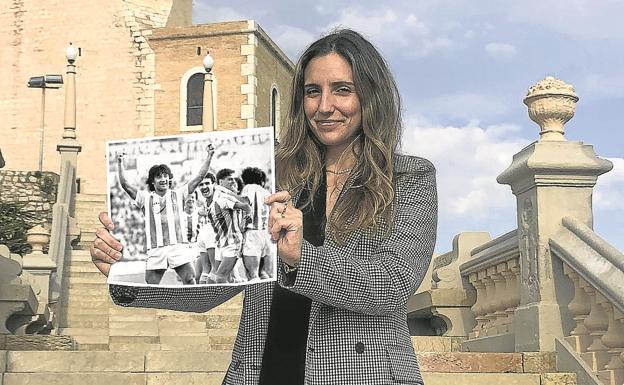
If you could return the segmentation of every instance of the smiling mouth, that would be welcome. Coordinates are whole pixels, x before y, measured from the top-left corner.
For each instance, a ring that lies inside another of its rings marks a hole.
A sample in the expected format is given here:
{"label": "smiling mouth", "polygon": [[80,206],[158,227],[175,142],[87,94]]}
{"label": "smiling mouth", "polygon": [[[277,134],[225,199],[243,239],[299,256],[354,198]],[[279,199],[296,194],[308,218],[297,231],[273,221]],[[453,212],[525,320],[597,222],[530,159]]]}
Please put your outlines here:
{"label": "smiling mouth", "polygon": [[344,122],[340,120],[315,120],[317,127],[324,128],[333,128],[333,127],[342,123]]}

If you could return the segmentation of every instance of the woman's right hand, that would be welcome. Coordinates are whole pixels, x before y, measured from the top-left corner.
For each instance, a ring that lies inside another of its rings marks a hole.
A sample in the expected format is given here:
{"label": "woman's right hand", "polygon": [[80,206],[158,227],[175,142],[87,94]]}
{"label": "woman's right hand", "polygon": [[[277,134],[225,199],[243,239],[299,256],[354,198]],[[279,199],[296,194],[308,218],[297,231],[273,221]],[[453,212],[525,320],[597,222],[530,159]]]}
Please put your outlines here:
{"label": "woman's right hand", "polygon": [[122,247],[121,243],[114,238],[110,233],[114,226],[112,221],[106,212],[101,212],[99,215],[99,219],[104,227],[96,229],[96,237],[90,249],[91,258],[96,267],[106,276],[108,276],[111,265],[119,260],[122,255],[121,253]]}

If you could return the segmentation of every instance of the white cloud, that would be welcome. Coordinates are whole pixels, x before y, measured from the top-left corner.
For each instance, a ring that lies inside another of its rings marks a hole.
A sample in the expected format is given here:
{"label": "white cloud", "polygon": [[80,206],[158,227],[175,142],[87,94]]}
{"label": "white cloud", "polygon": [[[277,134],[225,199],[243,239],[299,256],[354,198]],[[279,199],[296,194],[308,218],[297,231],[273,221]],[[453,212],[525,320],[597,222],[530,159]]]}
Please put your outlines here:
{"label": "white cloud", "polygon": [[506,12],[512,21],[518,21],[522,23],[537,25],[575,37],[590,38],[612,38],[617,37],[621,39],[624,34],[624,25],[621,21],[621,16],[624,12],[624,2],[617,0],[526,0],[518,2],[510,2],[506,6]]}
{"label": "white cloud", "polygon": [[437,172],[441,221],[457,221],[460,217],[466,219],[474,217],[485,219],[495,211],[506,210],[510,216],[515,217],[515,199],[508,186],[499,185],[495,178],[510,165],[513,155],[525,146],[529,141],[512,134],[520,129],[512,125],[493,126],[482,128],[477,126],[455,127],[442,127],[428,124],[424,121],[413,118],[407,121],[403,148],[406,153],[422,156],[431,160],[436,167]]}
{"label": "white cloud", "polygon": [[338,27],[348,27],[357,30],[373,40],[380,48],[407,49],[404,54],[419,57],[426,56],[438,51],[442,51],[451,48],[453,44],[452,40],[439,31],[433,31],[428,23],[414,13],[385,8],[368,9],[364,11],[355,7],[349,7],[339,10],[339,17],[321,30],[326,31]]}
{"label": "white cloud", "polygon": [[516,48],[512,45],[504,43],[487,43],[484,48],[487,54],[495,58],[509,59],[514,57],[517,53]]}
{"label": "white cloud", "polygon": [[204,2],[195,2],[193,9],[193,15],[194,23],[201,24],[217,22],[232,21],[245,20],[251,17],[246,16],[237,9],[226,7],[214,7]]}
{"label": "white cloud", "polygon": [[286,25],[281,25],[273,28],[271,36],[279,46],[285,52],[293,59],[298,58],[305,48],[318,37],[303,29]]}
{"label": "white cloud", "polygon": [[596,99],[603,99],[624,98],[624,76],[619,73],[617,74],[589,74],[584,78],[577,88],[584,97],[590,97]]}
{"label": "white cloud", "polygon": [[508,112],[509,106],[505,103],[504,99],[471,92],[458,92],[415,101],[408,104],[416,109],[410,112],[419,112],[428,116],[448,118],[458,118],[466,120],[483,120],[502,116]]}
{"label": "white cloud", "polygon": [[593,198],[597,209],[608,210],[624,210],[624,158],[606,158],[613,163],[613,169],[609,172],[599,177],[596,186],[595,186]]}

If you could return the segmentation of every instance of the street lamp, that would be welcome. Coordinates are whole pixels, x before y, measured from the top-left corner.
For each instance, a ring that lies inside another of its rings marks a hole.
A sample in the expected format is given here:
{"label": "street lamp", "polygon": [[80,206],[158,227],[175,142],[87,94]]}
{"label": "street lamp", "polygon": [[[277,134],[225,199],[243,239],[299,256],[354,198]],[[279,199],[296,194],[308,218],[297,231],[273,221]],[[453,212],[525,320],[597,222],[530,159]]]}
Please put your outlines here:
{"label": "street lamp", "polygon": [[211,55],[207,53],[203,60],[203,65],[206,71],[204,75],[204,87],[203,100],[202,123],[204,131],[212,131],[215,129],[214,125],[212,83],[213,81],[211,72],[214,64],[214,60]]}
{"label": "street lamp", "polygon": [[44,76],[35,76],[30,78],[27,84],[28,88],[40,88],[42,92],[41,102],[42,106],[41,120],[40,137],[39,160],[38,169],[40,173],[42,171],[43,155],[44,134],[45,114],[45,89],[57,89],[61,87],[63,83],[63,79],[62,75],[53,74],[49,74]]}

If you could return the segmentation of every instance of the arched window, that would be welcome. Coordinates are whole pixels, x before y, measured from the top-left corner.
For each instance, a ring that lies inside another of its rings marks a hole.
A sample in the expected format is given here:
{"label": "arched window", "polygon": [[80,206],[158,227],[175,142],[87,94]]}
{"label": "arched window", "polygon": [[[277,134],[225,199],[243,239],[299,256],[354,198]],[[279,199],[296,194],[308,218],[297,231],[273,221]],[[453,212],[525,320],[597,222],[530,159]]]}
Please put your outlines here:
{"label": "arched window", "polygon": [[189,126],[202,125],[203,105],[204,81],[204,75],[201,73],[196,73],[190,77],[187,83],[187,95],[186,118],[186,125]]}
{"label": "arched window", "polygon": [[280,119],[281,121],[280,112],[280,97],[279,92],[276,85],[273,85],[271,91],[270,116],[270,123],[274,128],[274,135],[277,140],[280,127]]}
{"label": "arched window", "polygon": [[[204,78],[205,68],[197,66],[190,69],[182,76],[180,83],[180,131],[202,131],[203,110]],[[216,99],[217,95],[216,90],[216,78],[214,74],[212,75],[213,115],[213,126],[216,127]]]}

